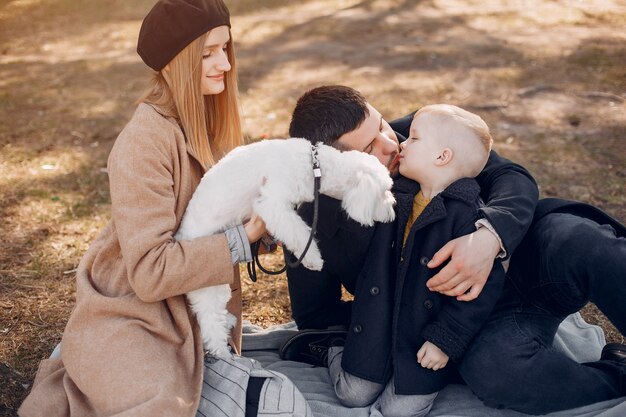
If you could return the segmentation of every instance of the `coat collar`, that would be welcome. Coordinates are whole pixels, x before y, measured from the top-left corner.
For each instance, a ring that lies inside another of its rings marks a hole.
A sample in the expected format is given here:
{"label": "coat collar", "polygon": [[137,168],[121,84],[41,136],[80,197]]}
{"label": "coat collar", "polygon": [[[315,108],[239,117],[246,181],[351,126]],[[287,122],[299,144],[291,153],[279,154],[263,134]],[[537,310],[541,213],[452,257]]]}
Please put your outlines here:
{"label": "coat collar", "polygon": [[[471,178],[461,178],[451,184],[433,199],[434,200],[438,198],[448,198],[458,200],[467,204],[470,204],[477,199],[480,193],[480,189],[475,179]],[[415,181],[402,176],[400,176],[394,180],[392,191],[397,198],[402,197],[409,197],[412,204],[413,199],[420,189],[419,184]]]}
{"label": "coat collar", "polygon": [[440,195],[444,198],[448,198],[460,201],[470,205],[480,196],[480,187],[474,178],[462,178],[449,185]]}
{"label": "coat collar", "polygon": [[190,143],[187,139],[186,134],[182,125],[179,119],[173,116],[157,106],[153,104],[147,103],[143,103],[150,107],[157,113],[163,117],[171,123],[178,127],[181,133],[185,139],[185,144],[186,150],[189,156],[201,166],[203,165],[198,159],[194,153]]}
{"label": "coat collar", "polygon": [[[476,181],[472,178],[462,178],[449,185],[445,190],[433,198],[411,227],[412,231],[420,229],[445,217],[447,213],[444,201],[448,199],[458,200],[470,206],[474,203],[479,196],[480,189]],[[418,183],[405,177],[398,177],[394,183],[394,192],[396,199],[396,209],[398,225],[398,239],[402,239],[406,225],[413,209],[413,203],[415,196],[420,188]]]}

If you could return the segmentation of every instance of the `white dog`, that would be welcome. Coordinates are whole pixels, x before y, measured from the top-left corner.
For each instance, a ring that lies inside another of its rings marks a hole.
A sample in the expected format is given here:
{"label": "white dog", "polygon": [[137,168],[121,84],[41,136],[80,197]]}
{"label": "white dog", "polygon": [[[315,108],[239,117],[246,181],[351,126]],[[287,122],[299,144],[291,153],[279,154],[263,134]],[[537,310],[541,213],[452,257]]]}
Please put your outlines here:
{"label": "white dog", "polygon": [[[314,201],[314,184],[311,143],[304,139],[276,140],[261,141],[234,149],[215,165],[205,174],[190,201],[175,238],[179,240],[188,240],[217,233],[242,223],[255,212],[263,219],[270,234],[282,242],[296,257],[301,255],[309,238],[311,228],[296,214],[295,207],[300,203]],[[386,168],[374,157],[358,151],[342,152],[329,146],[319,144],[318,151],[321,174],[320,193],[342,200],[342,207],[350,217],[363,225],[371,225],[375,222],[391,222],[395,216],[393,208],[395,201],[391,191],[392,181]],[[192,309],[196,315],[200,326],[205,349],[217,356],[231,355],[227,344],[230,330],[237,320],[225,309],[231,294],[229,285],[219,285],[192,291],[186,294]],[[305,267],[314,270],[320,270],[324,264],[317,244],[313,240],[302,262]]]}

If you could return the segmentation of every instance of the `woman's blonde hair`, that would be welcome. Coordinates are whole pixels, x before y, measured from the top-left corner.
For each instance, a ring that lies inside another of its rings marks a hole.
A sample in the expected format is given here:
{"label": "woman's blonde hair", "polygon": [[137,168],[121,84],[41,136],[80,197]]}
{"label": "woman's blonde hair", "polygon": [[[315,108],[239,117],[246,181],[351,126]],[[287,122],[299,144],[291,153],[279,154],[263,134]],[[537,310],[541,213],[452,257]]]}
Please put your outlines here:
{"label": "woman's blonde hair", "polygon": [[239,108],[236,64],[232,34],[227,46],[226,51],[231,68],[225,75],[224,80],[225,86],[224,91],[218,94],[204,96],[201,90],[202,56],[207,33],[193,41],[168,63],[168,70],[164,69],[154,74],[151,85],[139,101],[154,105],[166,116],[177,118],[184,132],[192,154],[202,165],[206,171],[209,168],[226,153],[243,143]]}

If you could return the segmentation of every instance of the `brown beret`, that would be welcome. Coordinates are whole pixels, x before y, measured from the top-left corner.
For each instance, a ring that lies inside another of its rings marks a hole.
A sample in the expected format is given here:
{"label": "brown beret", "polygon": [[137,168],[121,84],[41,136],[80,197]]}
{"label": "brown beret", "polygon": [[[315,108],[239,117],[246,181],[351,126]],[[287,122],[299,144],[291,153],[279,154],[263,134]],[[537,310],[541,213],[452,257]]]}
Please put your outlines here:
{"label": "brown beret", "polygon": [[145,63],[154,70],[159,71],[165,67],[175,56],[194,40],[203,34],[216,27],[225,25],[230,27],[229,11],[222,0],[159,0],[145,17],[140,30],[137,47],[137,52]]}

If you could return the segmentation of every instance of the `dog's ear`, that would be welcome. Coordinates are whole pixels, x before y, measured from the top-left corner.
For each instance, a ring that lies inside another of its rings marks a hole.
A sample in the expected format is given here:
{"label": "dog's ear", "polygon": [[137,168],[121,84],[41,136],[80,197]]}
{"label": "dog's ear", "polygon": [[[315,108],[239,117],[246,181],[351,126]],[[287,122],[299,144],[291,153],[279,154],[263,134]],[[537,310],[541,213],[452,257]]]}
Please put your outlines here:
{"label": "dog's ear", "polygon": [[370,171],[367,172],[372,176],[373,181],[376,185],[375,190],[377,197],[372,200],[373,206],[373,221],[380,222],[386,223],[395,220],[395,213],[394,209],[395,203],[395,198],[390,190],[394,184],[386,167],[378,162],[369,166]]}
{"label": "dog's ear", "polygon": [[342,207],[352,219],[365,226],[373,226],[375,219],[375,210],[377,206],[377,201],[381,196],[379,191],[380,185],[370,173],[363,171],[359,171],[354,174],[354,181],[344,195],[342,201]]}
{"label": "dog's ear", "polygon": [[394,206],[396,201],[391,191],[387,190],[383,190],[379,197],[378,202],[375,208],[374,219],[375,221],[385,223],[391,222],[395,219],[395,215]]}

